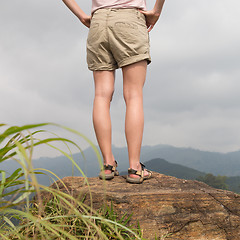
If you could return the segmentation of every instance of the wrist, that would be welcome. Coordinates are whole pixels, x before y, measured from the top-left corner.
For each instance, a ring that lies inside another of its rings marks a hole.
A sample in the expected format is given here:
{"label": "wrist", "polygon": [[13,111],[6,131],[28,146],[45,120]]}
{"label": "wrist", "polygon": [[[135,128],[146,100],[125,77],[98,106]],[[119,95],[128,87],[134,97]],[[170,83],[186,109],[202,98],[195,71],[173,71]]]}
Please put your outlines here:
{"label": "wrist", "polygon": [[86,13],[81,9],[78,9],[76,16],[78,17],[81,22],[82,22],[88,17]]}
{"label": "wrist", "polygon": [[79,14],[78,17],[81,22],[83,22],[86,18],[85,14]]}

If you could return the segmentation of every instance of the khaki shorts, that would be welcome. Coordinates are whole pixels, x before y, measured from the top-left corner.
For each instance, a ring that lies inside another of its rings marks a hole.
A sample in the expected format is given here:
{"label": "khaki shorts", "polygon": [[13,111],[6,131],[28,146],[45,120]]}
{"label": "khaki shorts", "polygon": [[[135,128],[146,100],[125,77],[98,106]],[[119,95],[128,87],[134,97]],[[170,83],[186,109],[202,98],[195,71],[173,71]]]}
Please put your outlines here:
{"label": "khaki shorts", "polygon": [[88,68],[93,71],[98,70],[113,70],[134,63],[147,59],[148,65],[151,61],[149,50],[149,36],[146,24],[145,16],[136,9],[114,9],[104,8],[96,11],[93,15],[87,41],[87,58]]}

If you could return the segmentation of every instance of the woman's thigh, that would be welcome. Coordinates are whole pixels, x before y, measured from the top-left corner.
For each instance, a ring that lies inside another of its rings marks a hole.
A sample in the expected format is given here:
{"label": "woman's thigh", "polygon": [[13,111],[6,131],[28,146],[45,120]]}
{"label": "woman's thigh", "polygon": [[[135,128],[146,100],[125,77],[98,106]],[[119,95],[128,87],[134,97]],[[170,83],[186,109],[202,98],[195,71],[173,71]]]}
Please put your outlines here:
{"label": "woman's thigh", "polygon": [[148,61],[144,60],[142,61],[122,67],[123,77],[123,89],[125,101],[127,97],[127,99],[141,95],[142,95],[142,90],[145,82],[146,76],[147,66],[147,62]]}

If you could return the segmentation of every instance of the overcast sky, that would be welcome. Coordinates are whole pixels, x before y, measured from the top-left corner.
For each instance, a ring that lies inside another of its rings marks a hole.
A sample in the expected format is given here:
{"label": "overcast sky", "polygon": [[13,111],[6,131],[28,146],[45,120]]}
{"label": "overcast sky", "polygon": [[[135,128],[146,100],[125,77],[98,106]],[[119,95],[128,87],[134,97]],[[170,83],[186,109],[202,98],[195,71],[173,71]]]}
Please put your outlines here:
{"label": "overcast sky", "polygon": [[[148,145],[167,144],[180,147],[190,147],[204,150],[224,152],[240,150],[240,46],[240,33],[239,29],[240,21],[240,0],[234,0],[166,0],[162,16],[150,34],[152,63],[149,65],[146,84],[144,90],[145,125],[143,144]],[[85,44],[88,31],[80,22],[65,6],[61,0],[6,0],[1,0],[0,8],[0,121],[12,125],[18,125],[43,122],[56,122],[80,131],[96,143],[91,120],[92,103],[94,94],[92,74],[87,68],[85,61],[86,57]],[[124,116],[125,108],[122,96],[122,88],[121,71],[117,70],[116,89],[111,109],[113,128],[113,144],[117,146],[125,146],[124,127]],[[78,1],[79,5],[89,14],[91,6],[91,1]],[[154,0],[147,1],[148,10],[153,7]],[[55,131],[61,134],[59,130]]]}

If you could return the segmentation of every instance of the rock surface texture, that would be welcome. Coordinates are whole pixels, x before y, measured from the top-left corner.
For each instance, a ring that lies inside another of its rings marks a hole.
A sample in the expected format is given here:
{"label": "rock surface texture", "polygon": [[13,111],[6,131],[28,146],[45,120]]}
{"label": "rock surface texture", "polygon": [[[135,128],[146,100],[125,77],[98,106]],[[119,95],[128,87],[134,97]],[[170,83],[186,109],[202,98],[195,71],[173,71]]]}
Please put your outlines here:
{"label": "rock surface texture", "polygon": [[[132,223],[139,221],[145,239],[155,239],[156,234],[157,239],[188,240],[240,240],[240,196],[232,192],[223,190],[218,190],[198,181],[186,180],[179,179],[154,172],[153,178],[145,181],[141,184],[132,184],[126,183],[125,176],[119,176],[109,181],[103,181],[98,178],[88,178],[89,183],[93,197],[93,206],[96,208],[101,207],[104,201],[108,203],[113,202],[114,208],[119,214],[129,213],[133,213],[131,220]],[[78,197],[81,193],[89,191],[82,177],[66,177],[62,179],[74,197]],[[61,190],[67,192],[61,183],[58,183]]]}

